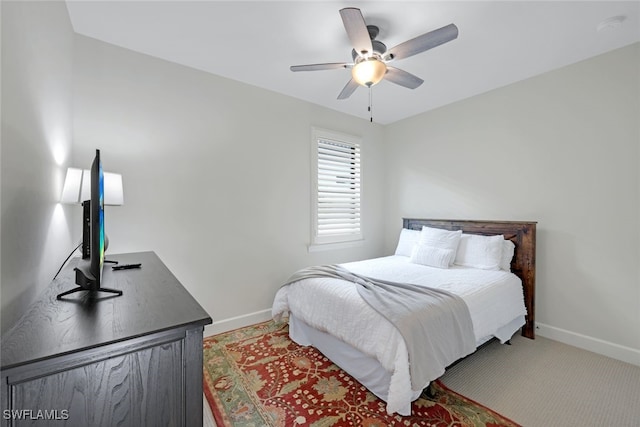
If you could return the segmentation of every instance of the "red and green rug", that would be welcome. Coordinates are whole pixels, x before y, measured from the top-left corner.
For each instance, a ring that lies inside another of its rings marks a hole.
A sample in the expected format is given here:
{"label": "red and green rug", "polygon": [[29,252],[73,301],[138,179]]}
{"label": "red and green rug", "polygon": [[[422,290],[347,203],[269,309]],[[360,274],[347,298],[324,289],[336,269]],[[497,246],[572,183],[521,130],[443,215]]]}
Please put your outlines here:
{"label": "red and green rug", "polygon": [[312,347],[302,347],[288,339],[288,324],[270,321],[204,339],[204,391],[218,427],[235,426],[249,427],[276,426],[431,426],[519,426],[513,422],[467,398],[452,391],[439,382],[434,384],[435,397],[431,399],[424,395],[412,403],[412,416],[387,415],[383,402]]}

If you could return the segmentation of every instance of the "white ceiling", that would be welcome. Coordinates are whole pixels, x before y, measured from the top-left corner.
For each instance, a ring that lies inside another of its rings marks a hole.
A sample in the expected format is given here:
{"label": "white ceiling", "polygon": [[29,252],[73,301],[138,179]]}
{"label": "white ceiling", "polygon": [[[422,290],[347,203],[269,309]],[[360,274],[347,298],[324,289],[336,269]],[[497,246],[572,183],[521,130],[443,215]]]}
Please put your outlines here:
{"label": "white ceiling", "polygon": [[[373,87],[373,120],[379,123],[387,124],[627,45],[640,40],[640,1],[617,2],[611,1],[490,1],[412,1],[408,2],[392,1],[252,1],[82,1],[66,0],[72,24],[77,33],[160,58],[291,96],[349,114],[368,119],[368,90],[362,86],[348,100],[335,99],[350,77],[350,69],[292,73],[289,65],[329,62],[351,62],[351,47],[338,11],[344,7],[360,7],[367,23],[380,26],[379,38],[390,48],[404,41],[454,22],[460,30],[458,39],[407,59],[396,61],[394,65],[422,78],[426,82],[414,91],[384,81]],[[623,26],[598,32],[599,22],[614,16],[624,16]]]}

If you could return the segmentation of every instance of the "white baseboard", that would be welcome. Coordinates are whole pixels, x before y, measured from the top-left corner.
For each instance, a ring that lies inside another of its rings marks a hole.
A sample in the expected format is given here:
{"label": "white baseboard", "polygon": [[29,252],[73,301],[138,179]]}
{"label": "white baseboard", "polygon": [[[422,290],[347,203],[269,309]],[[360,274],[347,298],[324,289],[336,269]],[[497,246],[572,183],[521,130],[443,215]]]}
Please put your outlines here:
{"label": "white baseboard", "polygon": [[536,322],[536,334],[544,337],[609,357],[639,366],[640,366],[640,350],[620,345],[599,339],[566,330],[541,323]]}
{"label": "white baseboard", "polygon": [[203,335],[206,337],[228,331],[263,322],[271,319],[271,308],[263,310],[214,322],[212,324],[206,326]]}
{"label": "white baseboard", "polygon": [[[599,339],[541,323],[536,322],[536,334],[544,337],[612,358],[628,363],[640,366],[640,350],[620,345]],[[210,325],[206,326],[204,332],[205,337],[240,328],[265,321],[271,319],[271,308],[214,322]]]}

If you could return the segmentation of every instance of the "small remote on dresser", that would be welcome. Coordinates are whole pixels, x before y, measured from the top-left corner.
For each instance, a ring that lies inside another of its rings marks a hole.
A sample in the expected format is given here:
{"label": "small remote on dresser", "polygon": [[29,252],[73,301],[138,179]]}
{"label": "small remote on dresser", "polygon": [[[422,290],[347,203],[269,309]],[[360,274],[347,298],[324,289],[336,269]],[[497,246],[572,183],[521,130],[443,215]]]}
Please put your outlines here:
{"label": "small remote on dresser", "polygon": [[140,268],[141,267],[141,263],[136,263],[138,264],[122,264],[116,265],[112,267],[112,270],[122,270],[129,269]]}

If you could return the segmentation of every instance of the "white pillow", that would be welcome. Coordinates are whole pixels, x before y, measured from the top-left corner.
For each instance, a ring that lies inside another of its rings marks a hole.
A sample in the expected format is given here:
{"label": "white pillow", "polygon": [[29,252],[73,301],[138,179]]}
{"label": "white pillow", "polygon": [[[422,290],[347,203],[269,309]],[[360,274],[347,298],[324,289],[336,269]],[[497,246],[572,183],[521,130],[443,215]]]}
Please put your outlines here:
{"label": "white pillow", "polygon": [[486,236],[467,234],[463,234],[456,254],[454,263],[458,265],[487,270],[500,270],[502,263],[502,250],[504,239],[502,235]]}
{"label": "white pillow", "polygon": [[510,240],[503,240],[502,253],[500,268],[505,271],[511,272],[511,262],[514,256],[515,244]]}
{"label": "white pillow", "polygon": [[420,236],[420,230],[411,230],[402,228],[395,253],[395,255],[398,255],[410,257],[411,256],[413,247],[417,243]]}
{"label": "white pillow", "polygon": [[462,230],[451,231],[423,226],[418,243],[437,248],[451,250],[451,255],[448,264],[449,266],[453,264],[462,234]]}
{"label": "white pillow", "polygon": [[445,249],[427,245],[423,243],[419,243],[414,245],[409,262],[434,267],[447,269],[449,266],[449,260],[454,257],[454,251],[451,249]]}

